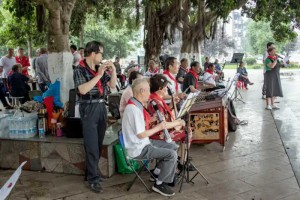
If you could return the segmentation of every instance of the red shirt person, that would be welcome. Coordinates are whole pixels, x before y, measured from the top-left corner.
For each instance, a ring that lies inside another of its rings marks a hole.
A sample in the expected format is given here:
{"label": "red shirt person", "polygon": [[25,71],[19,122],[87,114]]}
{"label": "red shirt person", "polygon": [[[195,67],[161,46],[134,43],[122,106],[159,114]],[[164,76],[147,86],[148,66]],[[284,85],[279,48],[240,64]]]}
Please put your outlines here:
{"label": "red shirt person", "polygon": [[30,65],[29,59],[28,57],[24,55],[24,50],[23,48],[19,48],[18,51],[18,56],[14,57],[16,58],[16,62],[21,64],[22,66],[22,74],[26,76],[29,76],[28,69],[28,68]]}

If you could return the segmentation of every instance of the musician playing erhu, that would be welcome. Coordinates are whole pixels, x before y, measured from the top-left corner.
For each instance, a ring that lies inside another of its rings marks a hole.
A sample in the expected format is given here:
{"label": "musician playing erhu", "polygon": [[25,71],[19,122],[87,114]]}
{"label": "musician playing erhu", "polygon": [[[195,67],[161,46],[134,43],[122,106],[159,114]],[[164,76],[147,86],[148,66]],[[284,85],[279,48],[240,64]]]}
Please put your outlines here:
{"label": "musician playing erhu", "polygon": [[[151,92],[149,101],[148,106],[148,110],[149,112],[152,116],[156,116],[156,112],[153,106],[152,102],[154,101],[157,105],[160,113],[163,115],[166,122],[171,122],[175,120],[175,114],[174,116],[175,109],[174,109],[177,102],[176,100],[172,103],[168,106],[163,98],[163,96],[167,93],[167,89],[168,81],[166,77],[160,74],[158,74],[150,78],[150,90]],[[186,136],[186,134],[184,128],[185,127],[179,126],[173,128],[168,130],[174,142],[181,142],[180,147],[180,162],[178,166],[179,172],[183,169],[183,165],[185,160],[185,151],[184,144]],[[156,140],[163,140],[164,136],[163,132],[158,132],[149,138]],[[151,127],[154,126],[159,123],[159,121],[155,121],[150,124]],[[190,171],[194,170],[191,166],[189,169]],[[189,138],[191,138],[191,135],[189,135]]]}
{"label": "musician playing erhu", "polygon": [[178,126],[184,126],[185,122],[182,120],[176,120],[172,122],[162,122],[151,128],[149,126],[151,120],[151,116],[144,107],[148,102],[150,94],[150,89],[149,84],[146,79],[137,79],[132,83],[133,97],[129,101],[125,109],[122,120],[122,128],[124,139],[124,143],[129,157],[139,159],[156,159],[158,162],[155,171],[158,177],[152,189],[162,195],[167,196],[171,196],[175,194],[166,183],[170,183],[173,182],[176,169],[177,155],[174,145],[158,140],[154,140],[150,141],[149,137],[158,132],[164,129],[169,129]]}

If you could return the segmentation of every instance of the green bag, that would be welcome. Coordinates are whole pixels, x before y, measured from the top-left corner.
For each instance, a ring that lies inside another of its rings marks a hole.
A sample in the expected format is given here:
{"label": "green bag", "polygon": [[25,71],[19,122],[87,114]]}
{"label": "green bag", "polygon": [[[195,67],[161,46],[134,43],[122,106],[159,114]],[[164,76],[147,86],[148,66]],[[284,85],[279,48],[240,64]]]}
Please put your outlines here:
{"label": "green bag", "polygon": [[[115,154],[117,165],[118,173],[123,174],[129,174],[133,173],[132,169],[128,166],[124,157],[123,151],[121,145],[119,144],[115,144],[117,145],[114,145]],[[128,162],[130,162],[135,170],[139,170],[140,166],[137,161],[133,160],[128,160]],[[126,156],[126,151],[125,154]]]}

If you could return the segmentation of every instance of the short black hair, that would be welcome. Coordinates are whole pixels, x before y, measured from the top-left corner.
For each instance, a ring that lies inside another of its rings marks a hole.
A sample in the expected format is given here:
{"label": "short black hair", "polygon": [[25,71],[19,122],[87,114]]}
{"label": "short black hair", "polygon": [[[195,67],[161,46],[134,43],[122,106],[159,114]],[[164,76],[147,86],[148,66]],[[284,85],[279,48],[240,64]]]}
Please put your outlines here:
{"label": "short black hair", "polygon": [[168,57],[165,62],[165,70],[169,70],[169,66],[174,64],[176,59],[178,58],[172,57]]}
{"label": "short black hair", "polygon": [[185,62],[186,60],[187,62],[187,58],[182,58],[180,62],[181,63]]}
{"label": "short black hair", "polygon": [[84,55],[85,57],[90,56],[91,53],[93,52],[98,53],[99,51],[99,47],[103,47],[102,48],[104,47],[103,43],[102,43],[98,41],[91,41],[87,43],[84,51]]}
{"label": "short black hair", "polygon": [[275,43],[271,42],[268,42],[267,44],[267,48],[268,48]]}
{"label": "short black hair", "polygon": [[69,46],[71,47],[70,48],[74,49],[76,51],[77,50],[77,46],[73,44]]}
{"label": "short black hair", "polygon": [[20,66],[19,64],[16,64],[12,66],[12,70],[13,72],[17,72]]}
{"label": "short black hair", "polygon": [[116,57],[115,60],[120,59],[119,57]]}
{"label": "short black hair", "polygon": [[154,75],[154,76],[150,78],[150,92],[153,93],[167,86],[169,82],[168,81],[166,77],[162,74],[158,74]]}
{"label": "short black hair", "polygon": [[80,47],[79,50],[83,49],[84,51],[84,48],[82,47]]}
{"label": "short black hair", "polygon": [[209,63],[208,68],[212,68],[210,67],[214,66],[214,63]]}
{"label": "short black hair", "polygon": [[141,73],[137,71],[134,71],[130,73],[129,78],[129,84],[131,85],[134,80],[137,79],[138,75],[143,75]]}
{"label": "short black hair", "polygon": [[196,66],[201,64],[197,61],[193,61],[190,65],[191,68]]}

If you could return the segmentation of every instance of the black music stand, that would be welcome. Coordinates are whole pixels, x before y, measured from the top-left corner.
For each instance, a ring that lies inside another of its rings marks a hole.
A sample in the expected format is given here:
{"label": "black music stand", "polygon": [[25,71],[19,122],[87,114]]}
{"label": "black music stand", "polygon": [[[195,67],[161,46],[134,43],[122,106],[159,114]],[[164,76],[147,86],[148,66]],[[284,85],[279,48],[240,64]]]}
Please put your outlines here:
{"label": "black music stand", "polygon": [[[234,95],[233,101],[240,101],[244,103],[245,103],[241,94],[237,87],[238,78],[235,80],[234,78],[235,84],[235,88],[233,93]],[[234,53],[230,63],[236,63],[237,65],[237,69],[238,71],[239,64],[243,59],[244,53]]]}
{"label": "black music stand", "polygon": [[[183,104],[181,109],[178,113],[177,120],[178,118],[182,118],[184,119],[186,124],[185,128],[186,136],[186,146],[185,150],[186,160],[183,165],[183,169],[181,173],[180,174],[181,178],[180,183],[180,187],[179,192],[183,191],[182,190],[183,182],[185,178],[186,182],[186,183],[190,183],[194,184],[194,182],[192,181],[199,173],[207,183],[208,184],[209,184],[208,180],[206,178],[194,165],[191,161],[189,155],[189,127],[188,129],[189,114],[188,116],[189,111],[196,100],[199,93],[194,93],[196,94],[190,93],[189,95]],[[196,174],[190,179],[189,169],[188,171],[189,166],[193,166],[196,170]]]}

